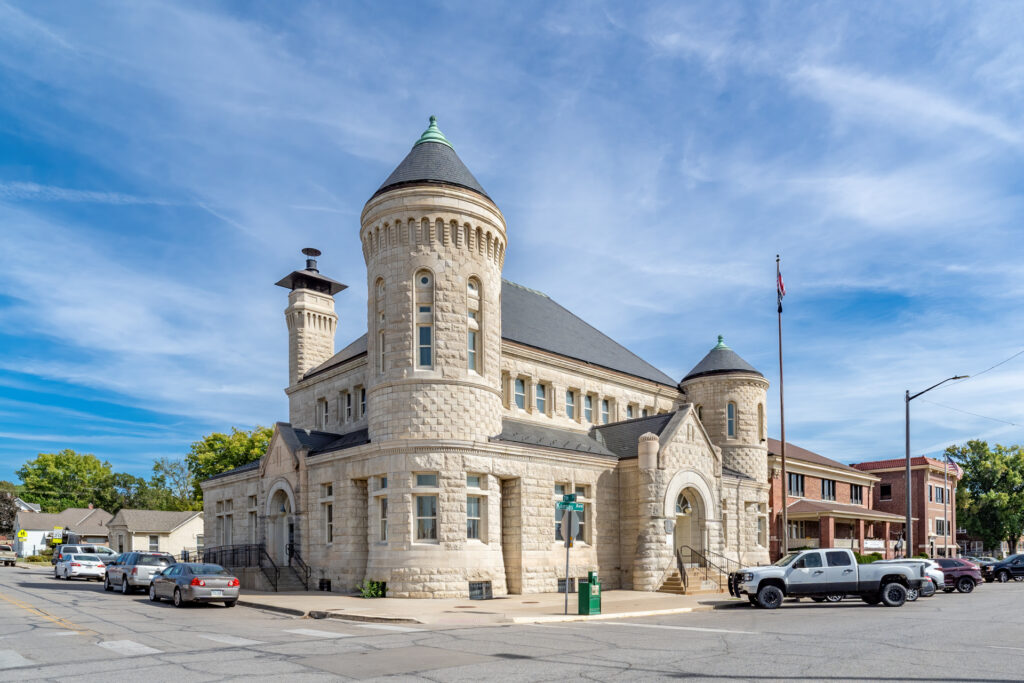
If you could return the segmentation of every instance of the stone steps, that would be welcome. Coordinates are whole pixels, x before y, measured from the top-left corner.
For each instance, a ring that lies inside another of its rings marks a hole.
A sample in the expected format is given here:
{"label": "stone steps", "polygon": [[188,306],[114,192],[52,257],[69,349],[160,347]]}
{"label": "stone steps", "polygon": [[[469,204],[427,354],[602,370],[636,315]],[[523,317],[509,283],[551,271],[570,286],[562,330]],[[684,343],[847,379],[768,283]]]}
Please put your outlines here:
{"label": "stone steps", "polygon": [[688,586],[684,586],[680,575],[677,571],[673,571],[658,590],[666,593],[682,595],[719,594],[725,591],[716,581],[703,578],[703,571],[698,569],[687,569]]}

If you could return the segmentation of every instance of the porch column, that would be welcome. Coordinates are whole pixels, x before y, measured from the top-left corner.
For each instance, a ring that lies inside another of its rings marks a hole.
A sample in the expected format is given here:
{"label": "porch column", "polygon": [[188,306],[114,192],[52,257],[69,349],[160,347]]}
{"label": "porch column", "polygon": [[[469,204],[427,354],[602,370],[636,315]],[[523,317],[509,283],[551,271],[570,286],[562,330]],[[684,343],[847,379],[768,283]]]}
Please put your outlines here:
{"label": "porch column", "polygon": [[819,520],[820,548],[830,548],[834,546],[835,532],[835,521],[833,517],[829,516],[821,516]]}
{"label": "porch column", "polygon": [[885,541],[884,558],[887,559],[894,559],[893,555],[890,549],[890,539],[891,529],[890,522],[886,521],[884,524],[884,537]]}
{"label": "porch column", "polygon": [[863,519],[857,521],[858,528],[858,532],[859,552],[861,555],[865,554],[865,523]]}

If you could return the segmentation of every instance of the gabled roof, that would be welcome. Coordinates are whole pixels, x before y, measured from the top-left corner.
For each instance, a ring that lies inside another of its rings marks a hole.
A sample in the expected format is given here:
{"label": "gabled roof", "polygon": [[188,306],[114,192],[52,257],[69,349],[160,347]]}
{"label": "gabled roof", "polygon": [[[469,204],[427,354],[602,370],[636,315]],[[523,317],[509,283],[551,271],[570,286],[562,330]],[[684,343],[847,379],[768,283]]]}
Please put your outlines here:
{"label": "gabled roof", "polygon": [[[503,280],[501,295],[502,317],[502,338],[506,340],[674,388],[678,385],[673,379],[606,335],[576,316],[543,293]],[[306,373],[307,378],[367,353],[367,341],[365,333],[327,361]]]}
{"label": "gabled roof", "polygon": [[41,512],[41,505],[39,504],[28,502],[19,497],[15,497],[14,501],[19,510],[30,512]]}
{"label": "gabled roof", "polygon": [[122,509],[107,523],[107,527],[118,526],[124,526],[131,532],[170,533],[179,527],[197,517],[201,517],[203,513],[199,511],[166,511],[131,509]]}
{"label": "gabled roof", "polygon": [[[862,475],[855,468],[794,445],[790,442],[786,442],[786,452],[787,460],[797,460],[843,470],[856,472]],[[770,438],[767,441],[769,454],[777,456],[781,454],[781,441]]]}
{"label": "gabled roof", "polygon": [[589,434],[571,430],[540,425],[530,422],[507,419],[503,419],[501,434],[490,438],[491,442],[505,442],[536,446],[603,456],[618,457],[614,453]]}
{"label": "gabled roof", "polygon": [[684,377],[683,382],[697,378],[706,376],[739,373],[746,373],[764,376],[743,359],[724,343],[723,337],[719,335],[717,345]]}
{"label": "gabled roof", "polygon": [[459,157],[450,143],[437,128],[436,117],[431,116],[428,128],[406,156],[373,195],[374,197],[389,190],[401,187],[425,184],[451,185],[468,189],[490,199],[480,184]]}
{"label": "gabled roof", "polygon": [[609,450],[613,452],[621,459],[638,458],[638,442],[641,435],[650,432],[660,437],[676,412],[658,415],[644,417],[593,427],[592,432]]}
{"label": "gabled roof", "polygon": [[100,508],[69,508],[59,513],[41,513],[26,511],[17,511],[15,521],[17,528],[36,531],[52,531],[54,527],[60,527],[80,534],[97,535],[107,535],[106,523],[113,517],[110,513]]}

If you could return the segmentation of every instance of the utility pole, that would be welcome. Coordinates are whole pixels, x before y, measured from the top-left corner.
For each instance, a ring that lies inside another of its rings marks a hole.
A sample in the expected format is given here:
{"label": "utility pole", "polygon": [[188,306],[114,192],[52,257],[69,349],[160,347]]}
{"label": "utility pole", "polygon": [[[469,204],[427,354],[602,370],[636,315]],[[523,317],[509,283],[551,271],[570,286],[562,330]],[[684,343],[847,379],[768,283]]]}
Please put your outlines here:
{"label": "utility pole", "polygon": [[782,512],[781,522],[782,526],[781,535],[781,554],[785,556],[788,552],[788,481],[786,467],[786,442],[784,410],[782,332],[781,327],[782,299],[785,294],[785,290],[781,275],[780,264],[780,257],[777,253],[776,261],[777,265],[778,324],[779,369],[780,421],[781,462]]}

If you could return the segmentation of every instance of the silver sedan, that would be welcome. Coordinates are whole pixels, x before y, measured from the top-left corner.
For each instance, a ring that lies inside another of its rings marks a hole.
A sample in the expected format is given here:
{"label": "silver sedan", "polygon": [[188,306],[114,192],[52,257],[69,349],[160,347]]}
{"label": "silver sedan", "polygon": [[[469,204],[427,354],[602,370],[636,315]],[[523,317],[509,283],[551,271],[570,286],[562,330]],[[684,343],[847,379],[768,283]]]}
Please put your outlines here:
{"label": "silver sedan", "polygon": [[226,607],[233,607],[239,596],[239,580],[219,565],[202,563],[178,563],[168,567],[152,578],[149,590],[149,600],[155,602],[165,599],[170,599],[176,607],[181,607],[190,602],[223,602]]}

